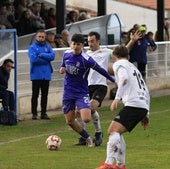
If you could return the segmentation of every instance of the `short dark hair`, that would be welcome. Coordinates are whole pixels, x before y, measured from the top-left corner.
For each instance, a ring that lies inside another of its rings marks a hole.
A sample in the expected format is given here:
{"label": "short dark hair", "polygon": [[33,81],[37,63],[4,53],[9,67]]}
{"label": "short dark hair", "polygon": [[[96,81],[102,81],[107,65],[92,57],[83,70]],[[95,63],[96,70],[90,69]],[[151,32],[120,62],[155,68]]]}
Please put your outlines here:
{"label": "short dark hair", "polygon": [[43,29],[39,29],[38,31],[37,29],[36,35],[39,33],[45,33],[46,34],[45,30]]}
{"label": "short dark hair", "polygon": [[88,36],[95,36],[97,40],[100,40],[100,34],[97,32],[93,31],[89,33]]}
{"label": "short dark hair", "polygon": [[14,64],[14,61],[11,59],[5,59],[3,63],[3,65],[5,65],[9,62],[13,64]]}
{"label": "short dark hair", "polygon": [[115,55],[119,58],[128,58],[129,53],[127,47],[123,45],[119,45],[121,46],[116,46],[113,51],[113,55]]}
{"label": "short dark hair", "polygon": [[84,45],[85,40],[82,34],[74,34],[71,39],[72,42],[81,43],[83,43]]}

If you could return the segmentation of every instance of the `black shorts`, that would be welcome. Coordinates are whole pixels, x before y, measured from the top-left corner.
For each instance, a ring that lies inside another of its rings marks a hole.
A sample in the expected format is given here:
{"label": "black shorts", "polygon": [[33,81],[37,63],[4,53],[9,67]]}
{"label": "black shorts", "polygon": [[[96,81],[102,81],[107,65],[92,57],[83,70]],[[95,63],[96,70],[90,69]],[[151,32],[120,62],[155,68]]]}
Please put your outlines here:
{"label": "black shorts", "polygon": [[114,119],[114,121],[116,121],[122,124],[129,132],[133,130],[133,129],[147,114],[148,110],[143,108],[139,108],[127,106],[124,107],[124,108],[120,110],[120,111],[116,116]]}
{"label": "black shorts", "polygon": [[107,86],[101,85],[92,85],[88,86],[89,89],[89,93],[90,99],[94,99],[98,101],[99,102],[99,106],[100,108],[101,104],[105,97],[107,93]]}

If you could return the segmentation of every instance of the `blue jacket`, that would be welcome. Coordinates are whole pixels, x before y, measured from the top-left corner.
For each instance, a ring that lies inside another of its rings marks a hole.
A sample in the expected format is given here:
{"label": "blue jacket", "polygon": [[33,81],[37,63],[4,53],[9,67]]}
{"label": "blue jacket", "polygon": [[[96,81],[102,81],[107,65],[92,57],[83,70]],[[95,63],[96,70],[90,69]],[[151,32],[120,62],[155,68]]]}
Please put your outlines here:
{"label": "blue jacket", "polygon": [[53,71],[51,63],[55,58],[55,54],[51,46],[44,42],[43,44],[42,44],[37,41],[34,42],[34,43],[29,46],[28,50],[28,54],[30,61],[30,80],[51,80],[51,78]]}
{"label": "blue jacket", "polygon": [[130,59],[129,61],[133,63],[134,62],[147,64],[147,47],[149,46],[149,42],[147,38],[143,37],[145,38],[138,39],[135,43],[131,50],[130,51],[129,56],[130,54]]}

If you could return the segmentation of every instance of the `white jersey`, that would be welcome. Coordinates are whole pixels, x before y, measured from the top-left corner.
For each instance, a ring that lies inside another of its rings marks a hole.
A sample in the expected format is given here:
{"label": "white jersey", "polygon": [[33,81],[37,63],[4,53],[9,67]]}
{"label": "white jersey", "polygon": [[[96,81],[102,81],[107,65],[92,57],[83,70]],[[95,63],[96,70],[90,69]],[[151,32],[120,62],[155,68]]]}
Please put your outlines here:
{"label": "white jersey", "polygon": [[[100,66],[106,70],[108,69],[110,59],[112,52],[112,50],[111,49],[103,48],[98,49],[100,50],[94,51],[88,50],[86,53],[94,59]],[[107,86],[107,81],[105,77],[100,74],[96,71],[92,69],[91,68],[88,76],[88,85],[94,85],[98,84],[99,85],[103,85]]]}
{"label": "white jersey", "polygon": [[113,69],[115,74],[115,78],[118,85],[118,88],[115,99],[122,99],[122,101],[125,106],[129,106],[143,108],[147,109],[149,112],[150,104],[150,97],[149,92],[144,80],[143,79],[141,74],[135,66],[127,60],[125,59],[120,59],[113,64]]}

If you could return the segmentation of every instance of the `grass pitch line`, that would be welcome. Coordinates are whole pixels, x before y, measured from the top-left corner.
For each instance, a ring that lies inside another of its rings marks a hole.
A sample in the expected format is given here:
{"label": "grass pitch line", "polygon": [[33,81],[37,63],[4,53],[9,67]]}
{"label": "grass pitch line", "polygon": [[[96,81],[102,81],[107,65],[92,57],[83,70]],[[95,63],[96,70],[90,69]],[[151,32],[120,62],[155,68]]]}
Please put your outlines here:
{"label": "grass pitch line", "polygon": [[[0,146],[1,145],[12,143],[17,142],[24,140],[35,138],[36,138],[48,135],[55,135],[56,134],[56,132],[52,132],[54,133],[49,133],[36,135],[32,136],[26,137],[21,138],[12,140],[5,142],[0,142]],[[58,133],[60,133],[63,132],[61,133],[65,132],[69,132],[67,131],[72,129],[66,129],[68,130],[57,131],[57,132]]]}

